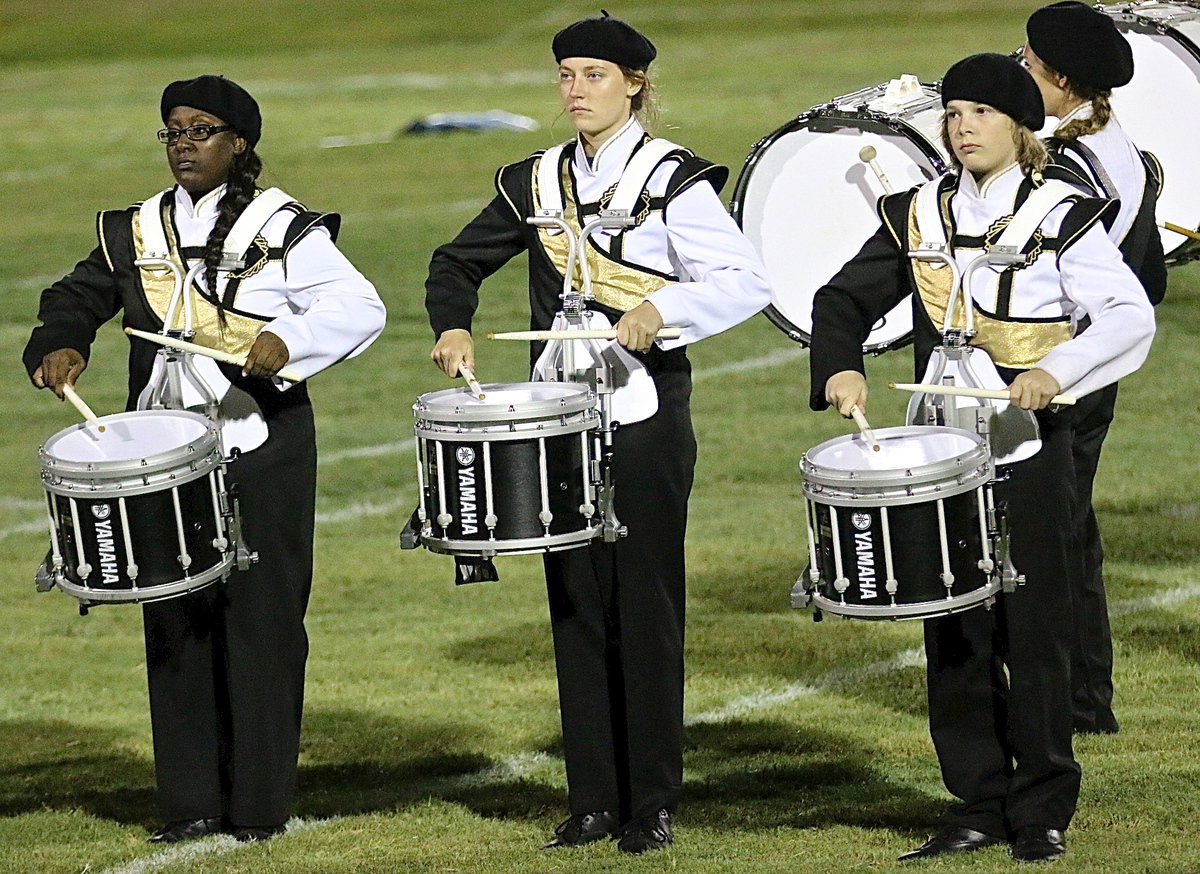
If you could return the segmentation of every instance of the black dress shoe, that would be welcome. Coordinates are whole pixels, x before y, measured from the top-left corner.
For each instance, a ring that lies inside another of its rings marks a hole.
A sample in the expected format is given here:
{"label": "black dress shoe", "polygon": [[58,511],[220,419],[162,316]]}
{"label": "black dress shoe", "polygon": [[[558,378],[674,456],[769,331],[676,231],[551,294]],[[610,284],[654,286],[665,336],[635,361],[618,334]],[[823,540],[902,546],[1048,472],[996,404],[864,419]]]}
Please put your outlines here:
{"label": "black dress shoe", "polygon": [[230,831],[233,836],[240,842],[257,842],[266,841],[285,832],[286,828],[283,824],[271,826],[233,826]]}
{"label": "black dress shoe", "polygon": [[212,834],[220,833],[222,822],[220,817],[176,821],[169,823],[148,839],[152,843],[175,843],[203,837]]}
{"label": "black dress shoe", "polygon": [[1059,830],[1028,825],[1017,830],[1012,849],[1012,857],[1019,861],[1039,862],[1052,860],[1065,854],[1066,846],[1063,832]]}
{"label": "black dress shoe", "polygon": [[567,846],[583,846],[612,836],[617,833],[619,824],[616,815],[609,811],[595,811],[583,814],[573,814],[557,826],[554,831],[555,837],[548,843],[542,849],[549,849]]}
{"label": "black dress shoe", "polygon": [[636,855],[652,850],[662,849],[673,842],[673,833],[670,813],[665,809],[661,809],[652,816],[635,818],[625,825],[618,841],[618,849],[623,852]]}
{"label": "black dress shoe", "polygon": [[964,827],[944,827],[918,848],[898,857],[899,862],[933,857],[953,853],[973,851],[1005,842],[1004,839]]}

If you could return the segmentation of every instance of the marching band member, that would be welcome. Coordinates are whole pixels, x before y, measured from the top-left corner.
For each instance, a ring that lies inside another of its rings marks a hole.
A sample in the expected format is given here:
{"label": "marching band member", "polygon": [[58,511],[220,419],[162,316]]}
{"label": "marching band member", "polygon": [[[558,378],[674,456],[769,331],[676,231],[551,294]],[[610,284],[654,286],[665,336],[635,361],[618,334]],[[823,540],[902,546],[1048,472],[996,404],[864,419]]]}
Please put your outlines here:
{"label": "marching band member", "polygon": [[[636,228],[599,233],[581,245],[590,266],[596,300],[590,306],[616,323],[618,341],[651,374],[658,410],[642,421],[623,421],[615,434],[616,513],[629,532],[624,539],[546,555],[545,566],[557,667],[570,812],[547,847],[576,846],[615,836],[621,851],[638,854],[673,842],[671,817],[678,804],[682,777],[683,658],[685,589],[684,534],[696,449],[689,408],[691,381],[685,346],[735,325],[762,309],[771,297],[763,266],[716,196],[728,171],[667,142],[646,172]],[[531,328],[548,329],[559,307],[566,261],[565,237],[532,227],[524,221],[556,192],[576,230],[611,199],[613,188],[634,165],[633,158],[665,144],[648,136],[639,117],[653,107],[647,70],[657,50],[640,31],[606,14],[571,24],[553,38],[562,106],[578,135],[565,145],[501,168],[496,175],[497,197],[451,241],[433,253],[425,300],[437,341],[430,356],[449,377],[457,376],[460,364],[476,365],[471,328],[481,282],[520,252],[529,253]],[[680,340],[654,340],[664,323],[683,328]]]}
{"label": "marching band member", "polygon": [[[1115,118],[1109,99],[1113,89],[1127,84],[1134,74],[1133,52],[1111,17],[1075,0],[1066,0],[1036,10],[1028,20],[1023,62],[1042,94],[1047,114],[1061,120],[1048,144],[1056,161],[1078,169],[1092,190],[1120,201],[1120,208],[1108,232],[1143,285],[1151,302],[1157,305],[1166,293],[1166,274],[1162,244],[1155,218],[1155,206],[1161,182],[1161,169],[1151,155],[1140,152]],[[1071,656],[1075,731],[1115,733],[1119,726],[1112,709],[1113,653],[1102,574],[1103,547],[1091,496],[1102,445],[1113,418],[1118,386],[1115,381],[1101,390],[1103,399],[1094,406],[1094,415],[1078,423],[1073,440],[1078,492],[1075,519],[1080,552],[1072,591],[1077,633]]]}
{"label": "marching band member", "polygon": [[[222,397],[224,449],[241,451],[229,468],[229,483],[239,499],[245,538],[259,562],[227,582],[143,607],[159,806],[167,824],[149,839],[168,844],[225,830],[241,841],[265,840],[283,831],[295,789],[307,644],[303,621],[311,588],[316,465],[313,413],[304,383],[284,390],[271,379],[284,365],[307,377],[365,349],[382,330],[386,313],[373,287],[334,246],[339,216],[309,211],[278,189],[258,190],[261,114],[253,97],[227,78],[209,75],[171,83],[162,94],[159,138],[177,184],[140,205],[99,213],[97,247],[71,273],[42,292],[39,319],[22,357],[34,385],[60,394],[84,372],[98,327],[123,310],[123,325],[150,331],[161,329],[173,283],[167,271],[133,264],[141,256],[163,253],[185,271],[199,260],[205,265],[194,290],[197,343],[248,356],[242,369],[197,359],[206,380]],[[157,345],[131,337],[128,408],[132,410],[151,377]],[[238,240],[249,242],[245,251],[226,251]]]}
{"label": "marching band member", "polygon": [[[879,202],[883,225],[814,299],[810,406],[817,411],[833,405],[844,415],[867,402],[862,343],[874,322],[913,291],[916,369],[919,378],[936,344],[950,289],[950,270],[908,260],[906,253],[928,239],[944,238],[960,267],[972,261],[1011,221],[1031,228],[1019,266],[978,271],[970,292],[978,334],[972,342],[988,351],[1008,385],[1011,403],[1036,412],[1043,447],[1033,457],[1002,467],[994,497],[1007,508],[1013,562],[1027,580],[1016,592],[999,594],[993,607],[925,620],[930,729],[946,787],[957,798],[936,835],[901,859],[916,859],[972,850],[1011,840],[1014,858],[1031,861],[1051,860],[1065,852],[1064,835],[1076,807],[1081,773],[1073,755],[1070,698],[1071,596],[1067,580],[1073,500],[1072,418],[1086,413],[1098,390],[1140,367],[1154,334],[1153,312],[1143,290],[1098,222],[1116,205],[1049,182],[1042,172],[1047,154],[1035,134],[1045,119],[1037,85],[1015,60],[984,53],[951,66],[942,84],[943,140],[957,170],[912,191],[886,196]],[[1051,398],[1062,391],[1081,397],[1077,408],[1056,414],[1046,408]],[[1077,317],[1091,320],[1086,332],[1075,333]]]}

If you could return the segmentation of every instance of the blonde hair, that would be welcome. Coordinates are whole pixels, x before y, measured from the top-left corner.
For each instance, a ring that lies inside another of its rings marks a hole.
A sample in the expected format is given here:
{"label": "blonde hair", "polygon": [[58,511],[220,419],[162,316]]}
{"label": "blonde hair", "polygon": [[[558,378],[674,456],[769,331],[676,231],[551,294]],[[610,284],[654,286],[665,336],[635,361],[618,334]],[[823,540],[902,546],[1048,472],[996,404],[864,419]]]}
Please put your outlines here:
{"label": "blonde hair", "polygon": [[[1043,170],[1048,162],[1048,153],[1042,141],[1034,132],[1005,114],[1010,123],[1013,144],[1016,150],[1016,160],[1025,174],[1029,175]],[[956,173],[961,173],[962,166],[952,146],[948,129],[946,112],[943,112],[940,121],[940,138],[943,146]]]}
{"label": "blonde hair", "polygon": [[660,112],[657,92],[646,71],[619,65],[618,66],[627,81],[641,86],[638,92],[631,97],[631,110],[645,129],[649,131],[658,124]]}
{"label": "blonde hair", "polygon": [[[1092,113],[1090,117],[1074,119],[1055,130],[1054,136],[1066,140],[1073,140],[1083,136],[1101,131],[1112,118],[1113,113],[1110,99],[1111,91],[1100,91],[1084,87],[1080,89],[1070,86],[1071,93],[1091,103]],[[1080,90],[1090,93],[1084,95]]]}

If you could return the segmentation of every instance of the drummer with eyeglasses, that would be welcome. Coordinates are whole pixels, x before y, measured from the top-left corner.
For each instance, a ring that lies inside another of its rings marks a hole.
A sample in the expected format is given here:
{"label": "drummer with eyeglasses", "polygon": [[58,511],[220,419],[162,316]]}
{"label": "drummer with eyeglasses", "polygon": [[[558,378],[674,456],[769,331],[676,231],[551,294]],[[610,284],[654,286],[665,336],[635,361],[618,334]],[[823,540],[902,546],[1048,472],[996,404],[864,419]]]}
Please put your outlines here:
{"label": "drummer with eyeglasses", "polygon": [[[924,859],[1007,843],[1018,861],[1047,861],[1066,852],[1065,832],[1076,810],[1081,774],[1072,749],[1070,650],[1074,632],[1069,581],[1075,480],[1072,441],[1074,417],[1085,415],[1103,387],[1140,367],[1155,332],[1152,305],[1101,224],[1118,207],[1111,201],[1086,198],[1068,185],[1052,188],[1045,150],[1035,133],[1045,121],[1041,95],[1027,72],[1014,59],[984,53],[952,65],[942,82],[943,140],[955,170],[916,189],[880,199],[881,227],[814,298],[810,407],[818,411],[832,406],[844,415],[868,403],[862,343],[875,321],[908,294],[913,298],[916,372],[919,381],[941,336],[942,318],[951,290],[950,270],[907,258],[925,240],[945,239],[960,269],[992,246],[1010,222],[1030,228],[1013,265],[976,271],[968,295],[978,333],[971,343],[987,351],[1007,385],[1011,404],[1036,412],[1042,447],[1030,458],[1001,466],[994,491],[997,505],[1006,505],[1013,563],[1027,581],[1014,592],[998,594],[995,605],[924,621],[930,729],[945,785],[955,799],[935,836],[900,859]],[[1062,392],[1079,397],[1076,407],[1052,413],[1049,400]],[[1076,314],[1088,316],[1090,327],[1080,334]]]}
{"label": "drummer with eyeglasses", "polygon": [[[1055,161],[1078,172],[1087,186],[1104,197],[1119,199],[1120,207],[1107,232],[1143,285],[1150,303],[1158,304],[1165,295],[1167,280],[1163,248],[1154,210],[1162,183],[1162,170],[1154,156],[1140,151],[1117,121],[1110,100],[1113,89],[1130,83],[1134,73],[1133,50],[1110,16],[1075,0],[1067,0],[1043,7],[1029,16],[1022,62],[1040,89],[1047,113],[1059,121],[1047,145]],[[1103,401],[1094,405],[1094,415],[1078,423],[1073,440],[1077,482],[1075,520],[1079,552],[1073,586],[1076,637],[1071,656],[1075,730],[1087,733],[1115,733],[1120,726],[1113,711],[1113,654],[1103,577],[1103,546],[1091,495],[1102,446],[1113,419],[1118,387],[1115,381],[1101,390]]]}
{"label": "drummer with eyeglasses", "polygon": [[[652,379],[657,411],[646,417],[621,420],[614,437],[616,515],[629,534],[612,544],[592,539],[589,546],[545,555],[545,566],[559,687],[569,812],[547,847],[575,847],[615,836],[619,851],[636,854],[669,846],[682,783],[685,576],[684,537],[696,449],[689,408],[691,381],[686,346],[745,320],[768,304],[771,295],[760,260],[717,198],[728,171],[668,142],[642,181],[636,227],[596,234],[583,245],[596,298],[589,307],[615,324],[619,344]],[[549,329],[560,306],[566,261],[564,237],[526,224],[554,185],[574,229],[604,208],[639,153],[661,147],[642,124],[654,108],[648,71],[657,49],[640,31],[606,14],[570,24],[552,40],[562,110],[577,134],[562,147],[501,167],[496,176],[497,197],[452,240],[434,252],[426,285],[426,304],[436,339],[431,358],[451,378],[462,364],[477,369],[472,327],[481,282],[521,252],[528,254],[530,327]],[[663,324],[683,328],[679,340],[655,339]]]}
{"label": "drummer with eyeglasses", "polygon": [[[176,184],[140,204],[98,214],[98,246],[65,277],[42,292],[38,319],[22,357],[33,384],[60,395],[85,372],[98,328],[121,312],[124,327],[160,331],[175,287],[169,271],[133,263],[144,256],[166,256],[182,273],[202,264],[191,289],[197,343],[247,358],[240,369],[197,357],[194,365],[219,399],[224,450],[234,455],[227,483],[240,504],[243,535],[259,561],[220,584],[142,606],[159,807],[166,824],[149,839],[157,843],[173,843],[225,831],[241,841],[264,841],[284,831],[295,788],[308,641],[303,623],[312,582],[316,455],[313,414],[305,382],[290,386],[272,377],[284,367],[306,378],[364,350],[384,328],[385,310],[374,288],[333,245],[341,219],[335,214],[312,212],[278,189],[262,190],[255,185],[263,164],[255,149],[263,129],[259,105],[247,91],[225,77],[206,75],[169,84],[162,94],[160,141]],[[128,360],[129,410],[155,378],[156,345],[132,336]],[[249,240],[246,251],[225,252],[231,240]]]}

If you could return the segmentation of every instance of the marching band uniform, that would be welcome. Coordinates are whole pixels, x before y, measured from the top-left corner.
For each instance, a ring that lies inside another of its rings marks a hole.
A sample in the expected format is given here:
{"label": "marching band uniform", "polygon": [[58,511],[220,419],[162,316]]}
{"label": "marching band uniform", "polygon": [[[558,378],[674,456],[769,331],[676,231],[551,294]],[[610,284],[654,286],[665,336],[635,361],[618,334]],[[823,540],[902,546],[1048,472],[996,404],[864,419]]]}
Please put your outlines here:
{"label": "marching band uniform", "polygon": [[[971,290],[978,333],[972,344],[986,348],[1006,382],[1032,366],[1050,372],[1064,391],[1082,398],[1076,408],[1058,413],[1037,411],[1043,447],[1032,458],[1000,468],[994,494],[1007,508],[1013,562],[1027,582],[1015,592],[999,595],[994,606],[925,621],[925,640],[931,733],[947,788],[957,797],[941,832],[908,859],[982,846],[1031,830],[1034,837],[1066,830],[1076,806],[1081,771],[1073,756],[1069,657],[1072,621],[1068,574],[1074,482],[1071,448],[1072,422],[1085,413],[1097,390],[1139,367],[1153,336],[1153,314],[1143,291],[1098,223],[1115,205],[1076,194],[1063,199],[1049,211],[1023,249],[1027,260],[1016,268],[977,270]],[[826,409],[825,386],[831,376],[847,369],[864,373],[862,343],[875,321],[913,291],[917,380],[940,339],[951,272],[906,258],[937,222],[961,268],[992,244],[1014,214],[1048,180],[1013,163],[978,186],[971,172],[934,179],[935,208],[921,216],[916,189],[880,199],[881,227],[814,299],[810,407]],[[992,55],[972,57],[952,67],[943,84],[943,104],[958,99],[987,103],[1035,131],[1041,123],[1041,102],[1031,80],[1013,61]],[[1077,320],[1086,314],[1092,324],[1077,334]]]}
{"label": "marching band uniform", "polygon": [[[1118,385],[1116,381],[1103,388],[1091,414],[1077,423],[1072,441],[1077,480],[1076,531],[1077,543],[1076,576],[1072,586],[1076,636],[1072,651],[1073,706],[1076,731],[1110,733],[1120,727],[1112,710],[1113,653],[1103,580],[1103,547],[1092,499],[1094,481],[1103,443],[1114,416]],[[1079,173],[1088,187],[1104,197],[1119,200],[1120,207],[1107,233],[1142,284],[1151,303],[1157,305],[1165,295],[1167,281],[1162,243],[1154,211],[1162,183],[1162,169],[1154,155],[1138,150],[1114,116],[1100,130],[1074,137],[1052,136],[1046,144],[1056,162]],[[1074,0],[1045,6],[1032,14],[1027,25],[1028,47],[1040,60],[1074,84],[1106,93],[1131,81],[1134,69],[1132,51],[1110,17]],[[1063,114],[1056,130],[1061,131],[1072,122],[1092,118],[1095,109],[1089,99]],[[1032,71],[1044,94],[1048,85],[1040,71]]]}
{"label": "marching band uniform", "polygon": [[[763,266],[717,198],[728,171],[669,143],[644,185],[636,228],[598,232],[581,246],[590,265],[596,299],[587,306],[613,322],[644,301],[651,301],[666,323],[684,329],[680,340],[661,340],[646,353],[630,353],[651,375],[658,398],[657,412],[643,421],[621,423],[614,436],[615,513],[629,532],[623,539],[545,555],[545,566],[557,667],[570,811],[577,830],[552,845],[575,844],[617,832],[617,826],[665,818],[669,843],[669,815],[678,805],[682,776],[683,660],[685,591],[684,534],[696,449],[689,408],[691,381],[685,346],[737,324],[763,308],[771,297]],[[451,241],[435,251],[430,266],[426,302],[435,336],[453,328],[470,329],[481,282],[516,254],[529,252],[530,327],[547,330],[560,307],[567,248],[565,237],[524,223],[546,199],[538,191],[538,178],[558,179],[565,218],[576,228],[606,205],[634,157],[655,143],[633,116],[589,158],[581,136],[562,147],[501,168],[496,175],[497,197]],[[566,56],[592,57],[592,46]],[[550,160],[550,172],[539,177],[540,163]]]}
{"label": "marching band uniform", "polygon": [[[312,411],[305,383],[290,386],[241,375],[241,368],[195,359],[207,382],[222,393],[224,451],[237,450],[226,480],[240,506],[243,536],[259,561],[222,584],[143,606],[149,687],[160,810],[168,823],[193,823],[190,829],[158,839],[178,840],[229,827],[242,839],[259,839],[282,830],[295,789],[307,643],[303,621],[311,588],[316,469],[316,450]],[[201,273],[194,294],[197,343],[244,355],[263,329],[285,340],[290,356],[286,366],[307,377],[365,349],[382,330],[385,310],[373,287],[334,246],[339,216],[310,212],[276,188],[258,194],[241,216],[258,210],[243,268],[218,272],[219,295],[204,287]],[[31,376],[53,350],[75,349],[86,359],[99,326],[123,310],[122,325],[151,332],[161,331],[173,280],[165,270],[135,266],[135,258],[163,253],[184,270],[202,256],[225,188],[224,184],[195,201],[180,185],[131,208],[101,212],[98,217],[99,246],[68,275],[42,292],[39,319],[23,355]],[[128,409],[132,410],[151,377],[157,345],[130,337]],[[166,240],[166,253],[146,241]],[[184,105],[203,102],[189,94]]]}

